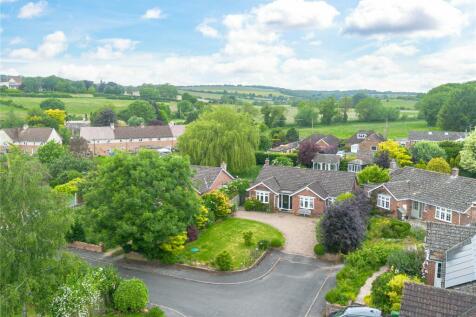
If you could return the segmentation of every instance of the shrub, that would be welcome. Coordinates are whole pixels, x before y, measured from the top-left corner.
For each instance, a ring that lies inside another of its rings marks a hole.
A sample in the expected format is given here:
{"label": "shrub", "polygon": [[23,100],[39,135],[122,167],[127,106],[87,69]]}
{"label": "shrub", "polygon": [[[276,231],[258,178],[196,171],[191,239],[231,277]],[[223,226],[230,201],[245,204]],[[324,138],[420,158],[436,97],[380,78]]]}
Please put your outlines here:
{"label": "shrub", "polygon": [[297,159],[298,155],[295,153],[286,154],[282,153],[265,152],[261,151],[257,151],[255,152],[256,164],[260,165],[264,164],[266,159],[269,159],[271,163],[274,160],[279,157],[284,157],[292,159],[293,165],[297,165]]}
{"label": "shrub", "polygon": [[212,219],[210,219],[210,215],[208,210],[206,206],[202,205],[199,207],[199,211],[198,213],[194,215],[195,221],[196,224],[198,229],[203,229],[212,222]]}
{"label": "shrub", "polygon": [[428,163],[426,169],[432,171],[449,174],[451,172],[451,168],[447,162],[446,161],[446,160],[440,157],[436,157],[438,158],[432,158]]}
{"label": "shrub", "polygon": [[127,280],[124,280],[120,283],[113,296],[114,302],[114,307],[118,310],[122,312],[139,312],[146,307],[148,300],[148,290],[144,282],[138,279],[131,279]]}
{"label": "shrub", "polygon": [[165,313],[158,307],[156,306],[152,308],[151,308],[147,314],[148,317],[165,317]]}
{"label": "shrub", "polygon": [[160,249],[166,252],[176,254],[183,250],[185,246],[185,244],[187,240],[187,232],[182,232],[176,235],[172,236],[170,236],[167,240],[167,241],[160,244]]}
{"label": "shrub", "polygon": [[410,276],[421,276],[422,265],[425,259],[424,251],[420,249],[418,250],[398,250],[390,254],[387,261],[388,266],[392,268],[396,273],[402,273],[406,274]]}
{"label": "shrub", "polygon": [[343,193],[337,196],[335,200],[337,202],[345,201],[346,200],[354,197],[354,194],[350,192],[347,192]]}
{"label": "shrub", "polygon": [[272,165],[279,166],[293,166],[293,162],[290,158],[286,157],[276,157],[271,163]]}
{"label": "shrub", "polygon": [[253,244],[252,240],[253,236],[253,232],[249,231],[245,232],[243,232],[244,245],[245,244],[247,246],[251,246]]}
{"label": "shrub", "polygon": [[273,239],[272,239],[270,243],[271,247],[275,248],[279,248],[283,246],[283,241],[281,239],[275,238]]}
{"label": "shrub", "polygon": [[271,243],[267,240],[260,240],[257,245],[258,247],[258,249],[263,250],[267,250],[269,248],[270,244]]}
{"label": "shrub", "polygon": [[414,237],[417,241],[422,242],[424,241],[426,234],[426,233],[425,229],[421,228],[414,228],[412,227],[410,231],[410,236]]}
{"label": "shrub", "polygon": [[369,229],[368,237],[372,239],[376,238],[397,239],[401,239],[406,237],[410,235],[411,227],[409,223],[392,218],[382,217],[376,217],[371,219]]}
{"label": "shrub", "polygon": [[388,169],[384,169],[376,165],[369,165],[357,174],[358,181],[360,185],[372,183],[380,183],[387,182],[390,178]]}
{"label": "shrub", "polygon": [[326,250],[325,251],[325,246],[321,244],[320,245],[319,243],[314,246],[314,252],[317,256],[321,256],[324,255]]}
{"label": "shrub", "polygon": [[228,198],[226,194],[220,191],[213,191],[202,196],[203,201],[210,213],[213,213],[216,219],[221,218],[225,218],[229,216],[232,212],[231,206]]}
{"label": "shrub", "polygon": [[187,228],[187,242],[191,242],[197,240],[198,236],[198,230],[196,226],[194,225],[189,225]]}
{"label": "shrub", "polygon": [[215,264],[218,269],[222,271],[227,271],[231,270],[232,266],[232,260],[231,255],[226,251],[224,251],[222,252],[216,256],[215,260]]}
{"label": "shrub", "polygon": [[244,207],[246,211],[263,211],[265,212],[269,210],[269,206],[266,204],[265,204],[254,198],[250,198],[246,200],[244,204]]}

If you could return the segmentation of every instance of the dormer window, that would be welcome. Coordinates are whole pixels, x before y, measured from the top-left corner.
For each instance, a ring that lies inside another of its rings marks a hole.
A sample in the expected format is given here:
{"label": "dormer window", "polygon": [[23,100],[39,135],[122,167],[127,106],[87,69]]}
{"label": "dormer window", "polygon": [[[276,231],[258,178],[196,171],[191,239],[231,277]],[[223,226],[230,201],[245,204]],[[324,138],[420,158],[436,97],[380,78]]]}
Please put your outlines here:
{"label": "dormer window", "polygon": [[358,133],[357,136],[358,139],[365,139],[367,136],[367,134],[363,133]]}

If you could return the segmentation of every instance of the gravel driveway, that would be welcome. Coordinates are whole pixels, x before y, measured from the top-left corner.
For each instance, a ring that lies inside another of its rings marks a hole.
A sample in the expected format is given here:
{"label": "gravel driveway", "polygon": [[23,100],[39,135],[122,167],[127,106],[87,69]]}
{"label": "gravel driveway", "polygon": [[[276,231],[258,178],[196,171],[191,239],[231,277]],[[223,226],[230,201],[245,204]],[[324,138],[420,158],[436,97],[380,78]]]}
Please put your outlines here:
{"label": "gravel driveway", "polygon": [[314,257],[313,249],[316,242],[315,226],[317,219],[313,218],[291,215],[293,214],[279,213],[249,212],[250,211],[237,211],[234,217],[254,220],[266,223],[278,229],[285,235],[286,241],[283,252],[288,253]]}

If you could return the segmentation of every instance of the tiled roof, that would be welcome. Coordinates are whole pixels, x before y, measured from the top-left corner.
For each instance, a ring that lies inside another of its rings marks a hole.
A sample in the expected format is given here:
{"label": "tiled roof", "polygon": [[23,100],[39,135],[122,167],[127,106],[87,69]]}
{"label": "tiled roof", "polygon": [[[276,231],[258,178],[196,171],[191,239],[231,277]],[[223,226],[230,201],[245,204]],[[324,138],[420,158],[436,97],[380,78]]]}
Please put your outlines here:
{"label": "tiled roof", "polygon": [[334,154],[326,154],[316,153],[316,154],[312,160],[313,162],[330,163],[339,163],[341,159],[342,158],[338,155]]}
{"label": "tiled roof", "polygon": [[322,140],[324,141],[330,145],[338,146],[340,141],[338,138],[332,135],[314,134],[313,134],[302,141],[309,140],[310,140],[314,143],[319,142],[317,141]]}
{"label": "tiled roof", "polygon": [[332,197],[336,197],[340,194],[346,192],[352,192],[355,181],[355,174],[346,172],[336,171],[322,171],[305,168],[274,166],[264,166],[253,185],[262,182],[276,192],[295,192],[306,187],[308,187],[323,198]]}
{"label": "tiled roof", "polygon": [[117,127],[113,128],[109,127],[81,127],[80,132],[80,136],[84,138],[89,141],[92,140],[101,140],[124,139],[152,138],[160,138],[173,137],[171,129],[168,125],[164,126],[156,126],[134,127]]}
{"label": "tiled roof", "polygon": [[177,138],[182,135],[185,131],[186,125],[170,125],[170,128],[173,136]]}
{"label": "tiled roof", "polygon": [[447,208],[457,211],[462,212],[466,211],[476,200],[476,179],[461,176],[453,177],[451,175],[409,167],[393,170],[391,176],[391,181],[384,185],[397,199],[414,199],[429,204]]}
{"label": "tiled roof", "polygon": [[[365,131],[367,130],[359,130],[359,131],[355,133],[352,137],[347,140],[347,143],[350,145],[354,144],[358,144],[360,143],[366,139],[371,138],[369,139],[380,141],[384,141],[385,139],[383,136],[377,133],[374,132],[376,131],[371,130]],[[358,133],[359,134],[365,134],[368,136],[365,138],[357,138]]]}
{"label": "tiled roof", "polygon": [[11,128],[3,129],[10,138],[11,138],[13,142],[47,142],[50,136],[54,129],[53,128],[45,127],[32,128]]}
{"label": "tiled roof", "polygon": [[297,141],[295,142],[293,142],[285,144],[280,145],[270,149],[269,151],[272,152],[285,152],[290,150],[297,149],[299,146],[299,142]]}
{"label": "tiled roof", "polygon": [[442,288],[437,288],[432,286],[408,283],[405,283],[401,304],[400,317],[472,317],[476,316],[476,295]]}
{"label": "tiled roof", "polygon": [[201,194],[205,193],[205,192],[209,191],[211,186],[222,170],[222,167],[210,167],[206,166],[192,165],[191,169],[195,172],[192,178],[192,183],[195,189]]}
{"label": "tiled roof", "polygon": [[435,142],[442,141],[454,141],[463,139],[467,136],[467,132],[442,131],[410,131],[408,139],[412,141],[437,141]]}
{"label": "tiled roof", "polygon": [[426,239],[425,243],[427,249],[438,252],[444,252],[462,241],[467,239],[471,237],[476,234],[476,226],[465,226],[457,225],[446,223],[428,222],[427,225],[426,235]]}

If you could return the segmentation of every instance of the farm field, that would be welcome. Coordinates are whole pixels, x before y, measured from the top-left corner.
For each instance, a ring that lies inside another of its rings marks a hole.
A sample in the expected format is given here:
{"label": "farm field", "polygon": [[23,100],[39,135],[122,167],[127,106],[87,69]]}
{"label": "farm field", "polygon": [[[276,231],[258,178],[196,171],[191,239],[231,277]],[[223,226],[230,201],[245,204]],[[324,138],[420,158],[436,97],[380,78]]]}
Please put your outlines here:
{"label": "farm field", "polygon": [[[125,108],[134,100],[120,100],[114,99],[98,98],[87,96],[85,97],[80,95],[72,98],[58,98],[65,103],[67,112],[73,114],[81,114],[93,112],[105,106],[111,106],[118,110]],[[12,100],[16,103],[22,105],[28,109],[38,107],[41,102],[48,98],[30,97],[22,97],[0,96],[0,99],[5,100]],[[26,117],[28,111],[12,107],[0,105],[0,119],[4,118],[9,111],[13,110],[15,114],[22,117]]]}
{"label": "farm field", "polygon": [[401,109],[402,110],[416,110],[415,106],[417,101],[416,100],[396,99],[390,99],[388,100],[382,100],[382,104],[392,107]]}
{"label": "farm field", "polygon": [[[322,125],[320,124],[315,126],[314,129],[308,128],[299,128],[300,137],[307,137],[313,133],[332,134],[339,138],[348,138],[354,134],[357,130],[373,130],[383,134],[385,129],[385,122],[375,122],[371,123],[367,122],[349,122],[344,124]],[[425,120],[415,120],[413,121],[396,121],[388,123],[388,133],[387,137],[391,139],[404,138],[408,137],[408,132],[412,130],[429,130]]]}
{"label": "farm field", "polygon": [[205,91],[215,92],[220,95],[222,94],[225,89],[229,93],[254,94],[257,96],[268,97],[269,95],[276,96],[283,96],[283,94],[276,89],[268,89],[255,87],[241,86],[243,87],[237,86],[215,86],[212,85],[208,86],[202,86],[186,87],[182,87],[178,90],[189,91],[194,93],[200,91],[207,92]]}

